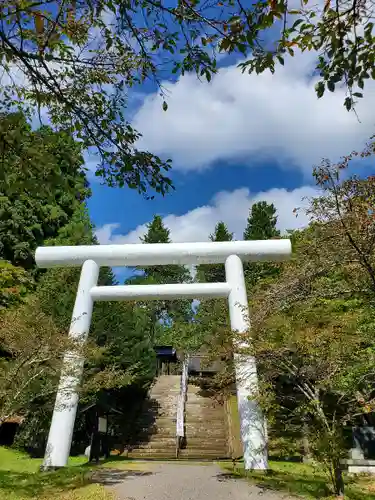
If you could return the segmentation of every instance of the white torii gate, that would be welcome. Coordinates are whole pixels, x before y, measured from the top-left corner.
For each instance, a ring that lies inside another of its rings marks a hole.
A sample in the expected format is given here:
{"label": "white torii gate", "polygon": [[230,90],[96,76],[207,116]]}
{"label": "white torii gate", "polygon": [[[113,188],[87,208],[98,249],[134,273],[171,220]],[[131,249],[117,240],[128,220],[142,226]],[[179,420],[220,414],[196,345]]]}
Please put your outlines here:
{"label": "white torii gate", "polygon": [[[89,332],[94,301],[103,300],[130,300],[223,297],[228,297],[231,330],[241,333],[249,331],[248,308],[242,261],[284,261],[291,253],[291,244],[289,239],[273,240],[185,243],[109,245],[44,247],[37,248],[35,257],[37,265],[42,268],[76,266],[82,267],[69,333],[70,338],[79,342],[85,342]],[[251,356],[235,354],[236,384],[245,469],[268,469],[266,423],[254,398],[258,389],[258,382],[255,359]],[[45,469],[66,466],[69,456],[78,402],[77,388],[81,381],[84,362],[83,356],[71,351],[65,354],[43,465]],[[97,286],[99,266],[149,266],[175,264],[192,265],[225,263],[226,283],[202,283],[153,285]]]}

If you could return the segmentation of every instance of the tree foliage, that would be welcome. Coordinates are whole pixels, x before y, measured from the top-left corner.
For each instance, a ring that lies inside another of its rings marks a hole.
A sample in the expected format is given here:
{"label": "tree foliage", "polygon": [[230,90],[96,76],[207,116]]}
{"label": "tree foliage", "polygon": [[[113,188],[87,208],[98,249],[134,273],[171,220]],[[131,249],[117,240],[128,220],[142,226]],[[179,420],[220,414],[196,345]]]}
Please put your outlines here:
{"label": "tree foliage", "polygon": [[[225,269],[224,264],[202,264],[197,266],[196,279],[200,282],[204,283],[206,282],[211,283],[222,282],[226,282]],[[233,237],[233,233],[230,233],[226,225],[223,221],[219,221],[215,227],[214,232],[209,235],[209,240],[213,242],[217,242],[232,241]],[[202,322],[204,317],[211,317],[212,311],[217,309],[217,301],[212,299],[205,299],[200,301],[200,304],[198,308],[198,312],[196,316],[196,320]]]}
{"label": "tree foliage", "polygon": [[[218,70],[217,57],[219,53],[234,53],[244,58],[239,66],[244,71],[260,73],[266,70],[274,72],[278,64],[284,65],[285,56],[294,57],[294,50],[317,52],[315,71],[321,76],[315,88],[318,97],[343,85],[349,90],[344,103],[348,110],[362,94],[366,80],[375,78],[374,65],[373,3],[339,0],[333,3],[329,0],[322,6],[306,0],[297,9],[284,0],[260,0],[250,4],[235,0],[224,0],[214,3],[181,0],[174,6],[159,0],[134,0],[128,4],[120,0],[39,1],[29,0],[4,0],[0,7],[0,63],[3,69],[2,86],[2,112],[21,106],[31,116],[38,114],[41,122],[46,114],[54,127],[62,127],[77,136],[84,148],[95,151],[98,160],[97,173],[111,185],[126,185],[145,194],[150,188],[164,194],[172,187],[168,174],[170,164],[149,152],[138,149],[139,134],[126,116],[127,93],[150,78],[163,96],[161,81],[166,72],[177,75],[192,72],[209,80]],[[168,107],[164,100],[163,109]]]}
{"label": "tree foliage", "polygon": [[[202,299],[196,305],[195,312],[188,323],[181,321],[173,322],[170,328],[164,330],[164,337],[174,346],[184,353],[191,354],[198,352],[206,354],[203,364],[208,365],[226,355],[227,339],[222,336],[222,332],[227,333],[228,323],[228,311],[224,301],[220,301],[212,299]],[[224,264],[197,265],[195,280],[202,282],[220,282],[225,281],[225,271]],[[224,222],[219,221],[216,225],[213,233],[208,236],[211,241],[231,241],[233,237]],[[225,372],[216,374],[210,382],[205,383],[204,390],[209,390],[216,397],[220,397],[221,393],[217,392],[218,385],[227,385],[224,381],[227,374],[227,369]],[[195,381],[201,383],[200,379]]]}
{"label": "tree foliage", "polygon": [[37,111],[40,121],[44,121],[42,115],[47,113],[53,125],[66,129],[77,136],[84,148],[95,149],[98,161],[97,174],[103,176],[109,184],[125,185],[145,193],[149,186],[159,192],[165,193],[171,184],[165,174],[170,165],[148,152],[138,150],[135,145],[139,135],[125,118],[126,95],[127,89],[153,75],[154,68],[139,48],[133,48],[137,41],[137,31],[123,29],[128,15],[135,16],[137,8],[126,8],[123,2],[106,1],[102,2],[81,1],[45,2],[7,0],[0,5],[1,30],[0,60],[4,73],[2,80],[2,112],[18,105],[31,116]]}
{"label": "tree foliage", "polygon": [[60,228],[67,224],[70,218],[79,205],[90,193],[83,168],[83,161],[80,144],[75,141],[69,133],[63,131],[55,132],[49,127],[44,126],[37,130],[32,130],[23,114],[0,115],[0,163],[0,258],[4,259],[28,269],[34,267],[34,250],[46,239],[56,237]]}
{"label": "tree foliage", "polygon": [[261,240],[274,238],[280,236],[280,232],[276,227],[277,222],[276,209],[273,204],[269,204],[265,201],[260,201],[252,205],[247,221],[247,225],[242,236],[244,240]]}
{"label": "tree foliage", "polygon": [[[260,240],[271,239],[280,237],[280,231],[276,228],[277,220],[276,209],[273,204],[269,204],[265,201],[260,201],[252,205],[247,221],[247,224],[243,234],[243,240]],[[244,265],[246,281],[251,293],[251,288],[260,280],[267,278],[272,279],[278,272],[280,266],[274,263],[264,262],[253,262]]]}
{"label": "tree foliage", "polygon": [[[157,323],[162,321],[167,322],[178,320],[186,321],[192,316],[191,305],[191,301],[184,299],[176,300],[159,300],[153,304],[149,303],[144,305],[145,310],[147,310],[151,320],[151,326],[152,336],[154,336],[154,330]],[[172,283],[187,283],[191,281],[191,276],[189,270],[186,266],[175,264],[164,266],[146,266],[138,269],[143,274],[130,280],[131,283],[165,284]],[[147,231],[143,237],[141,237],[141,241],[146,244],[165,243],[171,243],[170,234],[169,229],[165,226],[161,217],[156,214],[153,219],[147,226]]]}
{"label": "tree foliage", "polygon": [[[112,407],[123,407],[124,395],[130,385],[142,388],[151,382],[154,376],[155,358],[153,347],[145,333],[145,312],[129,303],[101,302],[95,304],[88,342],[84,347],[72,344],[67,335],[70,325],[80,272],[79,268],[51,268],[38,277],[31,293],[12,302],[7,301],[8,310],[1,316],[0,331],[0,420],[16,414],[25,416],[26,420],[17,438],[18,444],[30,446],[42,453],[47,434],[60,371],[63,352],[67,349],[80,349],[85,361],[83,380],[79,389],[81,403],[95,403],[110,398]],[[59,230],[57,237],[43,242],[52,245],[96,244],[86,207],[82,204],[77,207],[70,221]],[[112,271],[107,268],[100,268],[99,285],[114,285],[115,281]],[[9,276],[16,281],[13,268],[21,270],[21,278],[30,275],[21,268],[15,268],[9,264],[5,267],[14,273]],[[83,427],[83,416],[79,413],[77,428]]]}
{"label": "tree foliage", "polygon": [[0,325],[0,338],[2,353],[0,360],[0,424],[9,417],[23,414],[35,400],[42,401],[47,397],[52,399],[56,388],[56,382],[61,364],[62,353],[67,346],[67,337],[56,326],[51,318],[43,313],[35,301],[9,311],[1,316]]}
{"label": "tree foliage", "polygon": [[25,299],[27,295],[34,287],[34,281],[32,278],[23,268],[14,266],[10,263],[0,259],[0,310],[13,306],[21,304]]}
{"label": "tree foliage", "polygon": [[[86,379],[90,381],[93,394],[102,389],[110,389],[110,375],[114,387],[127,385],[135,380],[149,380],[152,375],[154,353],[148,339],[144,334],[144,322],[148,320],[143,313],[130,304],[115,302],[97,302],[94,307],[89,337],[91,341],[101,348],[101,357],[87,365]],[[81,269],[73,268],[55,268],[47,271],[40,280],[36,292],[44,313],[53,318],[54,323],[63,331],[67,332],[70,324]],[[91,223],[86,209],[82,206],[76,212],[70,223],[61,230],[58,237],[47,243],[57,245],[68,244],[72,245],[96,243]],[[103,285],[112,285],[116,284],[112,270],[104,267],[100,270],[98,284]],[[64,293],[60,292],[64,285]]]}
{"label": "tree foliage", "polygon": [[256,355],[262,384],[261,401],[274,429],[283,430],[293,427],[309,438],[311,452],[327,468],[336,494],[343,494],[343,486],[340,461],[346,455],[345,430],[349,426],[372,422],[372,414],[375,410],[374,373],[373,309],[374,305],[373,268],[373,229],[374,185],[373,178],[361,179],[353,177],[343,180],[339,179],[342,165],[333,166],[325,160],[315,174],[323,190],[322,195],[312,199],[307,212],[312,220],[309,227],[293,234],[295,252],[291,262],[284,264],[280,275],[268,286],[259,285],[252,302],[252,352]]}
{"label": "tree foliage", "polygon": [[[219,282],[226,282],[225,269],[223,264],[212,264],[210,265],[199,265],[197,268],[197,277],[199,281],[212,283]],[[216,225],[213,233],[209,235],[209,239],[213,242],[217,242],[232,241],[233,237],[233,233],[230,233],[226,225],[223,221],[219,221]]]}

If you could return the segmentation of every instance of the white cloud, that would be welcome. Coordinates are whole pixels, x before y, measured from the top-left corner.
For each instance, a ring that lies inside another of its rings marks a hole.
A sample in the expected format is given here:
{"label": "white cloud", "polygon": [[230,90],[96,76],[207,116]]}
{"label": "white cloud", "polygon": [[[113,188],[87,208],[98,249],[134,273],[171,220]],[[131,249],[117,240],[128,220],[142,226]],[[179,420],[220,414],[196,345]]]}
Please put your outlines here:
{"label": "white cloud", "polygon": [[333,160],[362,145],[374,131],[375,85],[371,82],[366,84],[365,97],[357,108],[361,123],[353,113],[348,113],[344,107],[345,89],[339,88],[333,93],[328,93],[321,99],[317,99],[314,89],[317,78],[311,78],[315,54],[303,53],[287,59],[284,67],[279,65],[274,76],[267,72],[260,75],[243,74],[236,66],[221,69],[210,84],[201,82],[193,75],[185,75],[175,84],[168,82],[162,83],[167,90],[169,108],[166,113],[162,109],[160,97],[156,94],[147,97],[134,117],[133,124],[143,135],[139,146],[158,154],[171,157],[174,161],[174,168],[187,171],[202,169],[219,160],[242,161],[254,163],[265,156],[278,160],[284,166],[296,166],[306,172],[323,157],[329,157]]}
{"label": "white cloud", "polygon": [[[317,194],[316,188],[309,186],[304,186],[290,191],[278,188],[252,195],[246,187],[230,192],[224,191],[217,194],[210,204],[196,208],[180,216],[171,214],[164,217],[164,224],[170,229],[172,242],[185,242],[206,241],[210,233],[212,233],[217,222],[222,220],[227,224],[230,231],[235,233],[236,239],[242,239],[242,235],[250,208],[253,203],[263,200],[274,203],[278,212],[278,226],[282,231],[304,227],[308,222],[307,217],[301,212],[297,219],[293,212],[293,208],[306,206],[303,197],[311,197]],[[139,238],[144,235],[147,229],[145,223],[127,234],[116,234],[115,230],[121,228],[119,223],[105,224],[95,232],[100,244],[110,244],[139,243]]]}
{"label": "white cloud", "polygon": [[97,229],[96,228],[95,234],[100,244],[107,244],[111,243],[111,240],[113,231],[114,231],[120,227],[120,223],[109,223],[111,224],[106,224],[101,227]]}

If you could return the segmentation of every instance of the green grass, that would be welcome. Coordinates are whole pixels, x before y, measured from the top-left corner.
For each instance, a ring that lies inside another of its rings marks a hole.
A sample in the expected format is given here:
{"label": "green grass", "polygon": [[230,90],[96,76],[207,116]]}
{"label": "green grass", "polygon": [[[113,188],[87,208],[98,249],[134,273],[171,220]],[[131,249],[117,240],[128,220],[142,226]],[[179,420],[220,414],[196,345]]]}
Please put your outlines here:
{"label": "green grass", "polygon": [[[324,473],[321,468],[306,464],[287,462],[274,462],[270,461],[270,470],[268,474],[254,472],[246,473],[243,468],[243,463],[238,463],[234,468],[232,463],[226,462],[220,464],[228,474],[239,476],[245,476],[252,482],[262,488],[282,491],[286,491],[294,495],[309,499],[325,499],[334,498],[330,490],[330,485],[327,477]],[[345,477],[346,488],[345,497],[348,500],[375,500],[375,478],[368,476],[359,476],[355,477]]]}
{"label": "green grass", "polygon": [[74,500],[111,500],[115,497],[100,484],[96,484],[93,478],[93,474],[103,468],[115,468],[128,471],[134,470],[138,466],[127,461],[114,458],[103,462],[98,466],[87,465],[87,459],[83,457],[70,458],[68,467],[51,472],[40,472],[41,459],[31,458],[26,454],[10,449],[0,447],[0,500],[20,500],[39,499]]}

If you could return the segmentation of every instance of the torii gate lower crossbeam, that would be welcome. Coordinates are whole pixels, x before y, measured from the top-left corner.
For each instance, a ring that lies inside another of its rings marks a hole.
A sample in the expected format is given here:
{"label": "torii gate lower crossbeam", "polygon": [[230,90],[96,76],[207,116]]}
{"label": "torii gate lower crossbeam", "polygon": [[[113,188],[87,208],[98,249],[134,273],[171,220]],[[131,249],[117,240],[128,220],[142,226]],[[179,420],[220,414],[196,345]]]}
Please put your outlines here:
{"label": "torii gate lower crossbeam", "polygon": [[[70,339],[83,343],[87,340],[94,302],[98,300],[150,300],[183,298],[228,297],[231,328],[234,332],[246,334],[249,330],[249,313],[242,261],[279,261],[288,258],[291,253],[291,242],[287,239],[277,240],[157,244],[103,245],[63,247],[39,247],[36,252],[36,264],[41,267],[72,266],[82,266],[81,274],[69,332]],[[236,384],[245,470],[255,469],[264,470],[268,468],[267,453],[267,435],[265,422],[255,398],[258,391],[258,381],[255,358],[249,355],[235,354]],[[65,354],[43,465],[45,469],[67,466],[78,404],[78,394],[77,389],[81,381],[84,362],[83,357],[76,352],[69,352]],[[205,283],[157,285],[97,286],[99,266],[138,266],[175,264],[194,265],[206,263],[225,263],[226,283]],[[242,347],[248,346],[248,339],[245,335]]]}

